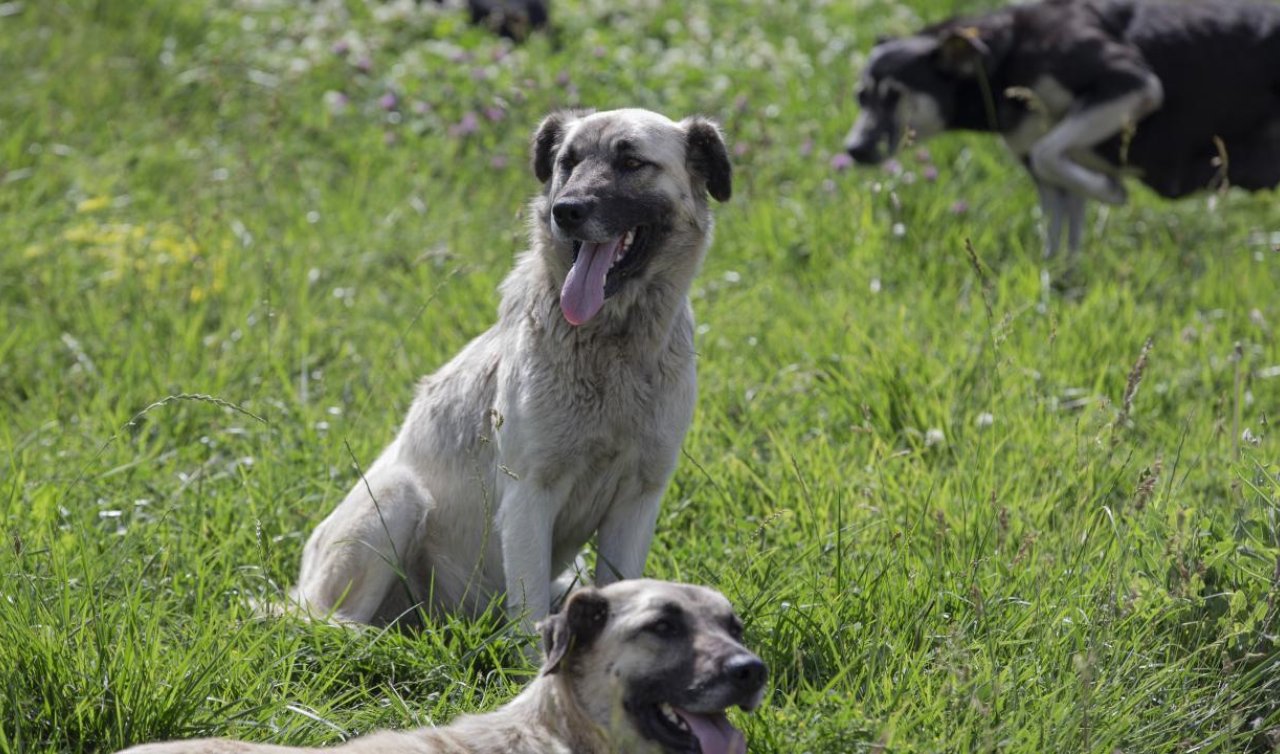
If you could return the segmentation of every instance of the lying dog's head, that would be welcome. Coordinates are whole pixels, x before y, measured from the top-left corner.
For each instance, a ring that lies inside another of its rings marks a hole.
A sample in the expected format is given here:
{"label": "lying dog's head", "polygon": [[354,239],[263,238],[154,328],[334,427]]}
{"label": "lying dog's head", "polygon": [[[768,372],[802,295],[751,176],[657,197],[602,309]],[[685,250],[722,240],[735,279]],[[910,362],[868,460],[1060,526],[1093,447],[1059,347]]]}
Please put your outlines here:
{"label": "lying dog's head", "polygon": [[551,268],[561,286],[561,306],[566,320],[577,326],[598,315],[606,299],[617,297],[624,311],[652,281],[687,288],[710,239],[711,221],[706,195],[725,202],[731,195],[731,166],[718,128],[708,120],[693,117],[678,123],[658,114],[636,108],[588,114],[561,112],[546,117],[533,139],[533,168],[545,191],[534,210]]}
{"label": "lying dog's head", "polygon": [[619,582],[601,589],[585,588],[573,593],[560,613],[541,623],[545,652],[544,675],[559,674],[588,715],[607,732],[618,750],[690,754],[746,754],[745,738],[724,716],[732,705],[750,711],[761,703],[767,672],[764,662],[742,644],[742,624],[728,601],[720,593],[704,587],[640,579]]}
{"label": "lying dog's head", "polygon": [[984,108],[983,77],[991,76],[1005,50],[1009,28],[985,18],[988,23],[982,27],[964,25],[955,20],[908,37],[881,39],[872,50],[856,90],[860,113],[845,141],[845,149],[856,162],[874,165],[892,155],[909,133],[918,142],[954,127],[981,127],[970,123],[971,113]]}

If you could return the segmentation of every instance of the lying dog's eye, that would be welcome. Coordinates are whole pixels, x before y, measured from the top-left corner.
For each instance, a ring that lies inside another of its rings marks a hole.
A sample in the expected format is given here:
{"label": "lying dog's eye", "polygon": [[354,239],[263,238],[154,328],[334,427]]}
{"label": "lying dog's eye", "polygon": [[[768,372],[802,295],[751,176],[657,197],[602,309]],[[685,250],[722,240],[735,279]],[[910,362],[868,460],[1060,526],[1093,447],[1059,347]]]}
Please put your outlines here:
{"label": "lying dog's eye", "polygon": [[633,157],[631,158],[626,158],[622,163],[623,168],[627,170],[636,170],[644,166],[646,163],[639,159]]}
{"label": "lying dog's eye", "polygon": [[649,624],[645,627],[647,631],[661,638],[672,638],[678,635],[681,630],[681,626],[674,621],[667,619],[660,619]]}
{"label": "lying dog's eye", "polygon": [[729,623],[727,627],[727,631],[731,637],[736,641],[742,641],[744,633],[744,629],[742,624],[736,620]]}

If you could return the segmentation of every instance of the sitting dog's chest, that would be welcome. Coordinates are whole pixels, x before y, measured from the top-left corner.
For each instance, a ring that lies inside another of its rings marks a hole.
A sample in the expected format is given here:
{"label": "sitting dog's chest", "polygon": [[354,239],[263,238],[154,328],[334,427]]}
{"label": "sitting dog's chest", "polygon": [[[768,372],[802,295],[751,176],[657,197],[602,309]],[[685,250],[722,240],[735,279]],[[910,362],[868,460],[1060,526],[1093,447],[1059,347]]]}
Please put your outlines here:
{"label": "sitting dog's chest", "polygon": [[636,482],[645,487],[664,479],[691,419],[696,390],[692,354],[651,361],[646,364],[618,352],[583,363],[563,362],[552,368],[545,365],[509,374],[501,386],[496,414],[503,427],[498,431],[500,458],[512,474],[523,475],[538,486],[574,496],[611,497],[609,490]]}

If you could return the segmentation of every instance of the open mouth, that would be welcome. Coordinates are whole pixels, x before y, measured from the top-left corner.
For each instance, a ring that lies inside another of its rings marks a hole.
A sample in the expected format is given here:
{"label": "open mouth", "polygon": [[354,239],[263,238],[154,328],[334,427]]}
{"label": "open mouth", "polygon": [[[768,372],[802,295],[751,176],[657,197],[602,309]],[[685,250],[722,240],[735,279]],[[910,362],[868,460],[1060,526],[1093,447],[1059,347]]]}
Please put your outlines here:
{"label": "open mouth", "polygon": [[628,279],[638,274],[643,268],[647,255],[649,227],[637,226],[619,237],[603,242],[573,241],[574,260],[561,291],[561,308],[567,321],[576,326],[585,323],[598,314],[606,298],[615,294]]}
{"label": "open mouth", "polygon": [[667,751],[685,754],[746,754],[746,737],[729,722],[723,711],[708,713],[696,713],[665,703],[652,704],[631,710],[641,734],[659,744]]}

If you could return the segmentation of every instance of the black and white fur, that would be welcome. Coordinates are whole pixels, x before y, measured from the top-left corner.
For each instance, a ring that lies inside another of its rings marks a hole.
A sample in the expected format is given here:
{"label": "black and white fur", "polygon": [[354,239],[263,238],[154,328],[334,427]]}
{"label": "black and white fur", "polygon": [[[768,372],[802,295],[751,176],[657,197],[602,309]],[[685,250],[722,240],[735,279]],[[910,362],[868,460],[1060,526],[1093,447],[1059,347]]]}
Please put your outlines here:
{"label": "black and white fur", "polygon": [[893,153],[908,132],[918,141],[949,129],[998,132],[1034,177],[1046,219],[1045,254],[1057,251],[1065,227],[1069,251],[1079,249],[1086,200],[1122,204],[1127,196],[1121,177],[1131,173],[1164,197],[1173,198],[1226,184],[1254,191],[1280,185],[1280,4],[1247,0],[1200,0],[1193,2],[1146,0],[1046,0],[1001,9],[977,18],[951,18],[907,37],[881,40],[871,52],[857,92],[861,111],[844,147],[858,163],[877,163]]}

